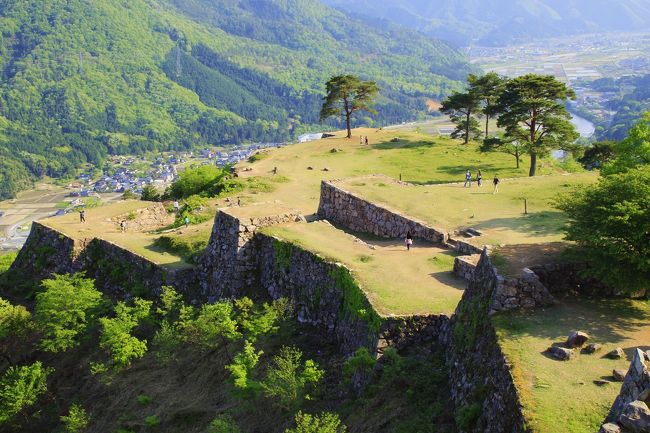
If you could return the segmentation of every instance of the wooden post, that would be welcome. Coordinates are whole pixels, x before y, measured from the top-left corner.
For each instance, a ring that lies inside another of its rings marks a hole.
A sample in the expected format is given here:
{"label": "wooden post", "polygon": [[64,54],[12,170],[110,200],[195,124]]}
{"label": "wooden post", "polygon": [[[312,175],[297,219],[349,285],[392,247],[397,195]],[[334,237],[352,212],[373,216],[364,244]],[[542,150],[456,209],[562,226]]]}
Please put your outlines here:
{"label": "wooden post", "polygon": [[528,214],[527,205],[527,199],[524,199],[525,214],[527,215]]}

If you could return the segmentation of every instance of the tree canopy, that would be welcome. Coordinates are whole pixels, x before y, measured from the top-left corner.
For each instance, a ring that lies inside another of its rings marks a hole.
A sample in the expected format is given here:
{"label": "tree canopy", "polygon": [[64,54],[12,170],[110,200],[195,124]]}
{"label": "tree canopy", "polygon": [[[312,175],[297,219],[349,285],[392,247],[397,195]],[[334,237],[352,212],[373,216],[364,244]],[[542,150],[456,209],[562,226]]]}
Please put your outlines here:
{"label": "tree canopy", "polygon": [[476,138],[480,136],[480,130],[478,122],[473,116],[480,111],[481,96],[476,89],[471,89],[462,93],[458,92],[453,94],[443,101],[440,111],[445,114],[449,115],[452,121],[457,125],[455,131],[451,134],[452,138],[457,138],[462,136],[465,144],[469,143],[470,139]]}
{"label": "tree canopy", "polygon": [[353,114],[360,111],[366,111],[373,114],[378,113],[372,107],[375,97],[379,92],[379,88],[375,82],[362,80],[358,77],[353,75],[341,75],[332,77],[326,84],[326,94],[320,114],[321,121],[333,116],[337,116],[342,115],[346,121],[347,135],[348,139],[352,137],[351,127],[351,119]]}

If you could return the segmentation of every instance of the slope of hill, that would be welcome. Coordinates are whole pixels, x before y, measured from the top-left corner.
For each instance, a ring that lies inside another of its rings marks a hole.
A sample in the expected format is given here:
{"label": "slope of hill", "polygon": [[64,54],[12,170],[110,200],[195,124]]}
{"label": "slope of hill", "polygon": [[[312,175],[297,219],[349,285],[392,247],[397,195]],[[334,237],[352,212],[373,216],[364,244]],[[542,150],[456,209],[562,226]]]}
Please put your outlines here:
{"label": "slope of hill", "polygon": [[553,0],[469,0],[460,2],[456,0],[441,0],[434,2],[423,0],[388,0],[380,2],[374,2],[370,0],[324,0],[326,3],[349,10],[355,13],[388,19],[460,45],[466,45],[472,40],[478,39],[481,45],[500,45],[519,40],[591,32],[622,30],[637,30],[650,28],[650,4],[643,0],[571,0],[567,1]]}
{"label": "slope of hill", "polygon": [[315,0],[191,0],[126,1],[74,0],[35,1],[0,0],[0,198],[9,197],[29,185],[36,176],[70,176],[86,162],[99,166],[107,154],[150,151],[250,141],[282,141],[316,124],[323,84],[332,73],[350,72],[378,81],[383,89],[376,121],[381,124],[405,121],[424,111],[425,97],[444,95],[455,89],[469,68],[465,58],[445,44],[396,27],[381,28],[353,20]]}

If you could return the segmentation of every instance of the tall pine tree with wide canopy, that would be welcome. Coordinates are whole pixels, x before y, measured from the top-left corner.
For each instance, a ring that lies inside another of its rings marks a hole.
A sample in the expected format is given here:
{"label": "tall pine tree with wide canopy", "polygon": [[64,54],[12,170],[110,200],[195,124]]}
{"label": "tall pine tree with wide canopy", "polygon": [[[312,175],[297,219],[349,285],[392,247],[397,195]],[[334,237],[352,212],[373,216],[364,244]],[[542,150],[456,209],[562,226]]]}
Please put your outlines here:
{"label": "tall pine tree with wide canopy", "polygon": [[372,114],[376,114],[376,112],[372,107],[375,97],[379,92],[379,88],[375,82],[369,81],[363,81],[359,77],[351,75],[342,75],[333,77],[326,83],[326,94],[320,116],[321,121],[333,116],[337,116],[341,115],[345,118],[347,131],[347,138],[352,138],[351,125],[351,118],[354,113],[360,111],[366,111]]}

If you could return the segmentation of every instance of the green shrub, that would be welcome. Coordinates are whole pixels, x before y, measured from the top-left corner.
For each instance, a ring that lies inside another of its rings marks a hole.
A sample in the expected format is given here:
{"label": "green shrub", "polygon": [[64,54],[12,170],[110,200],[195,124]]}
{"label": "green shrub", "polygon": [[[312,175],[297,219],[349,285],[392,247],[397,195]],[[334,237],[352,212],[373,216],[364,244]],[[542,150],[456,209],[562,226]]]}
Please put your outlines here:
{"label": "green shrub", "polygon": [[13,306],[9,301],[0,298],[0,341],[10,338],[22,338],[29,334],[33,329],[33,325],[29,311],[24,307],[20,305]]}
{"label": "green shrub", "polygon": [[215,349],[241,337],[239,332],[234,310],[233,304],[229,299],[212,304],[204,304],[196,315],[194,308],[188,307],[183,308],[181,314],[180,326],[185,340],[204,349],[211,350]]}
{"label": "green shrub", "polygon": [[207,433],[241,433],[241,430],[230,416],[226,415],[220,415],[213,420],[210,425],[208,429]]}
{"label": "green shrub", "polygon": [[143,406],[147,406],[152,403],[152,398],[149,396],[145,394],[141,394],[137,396],[137,400],[140,405]]}
{"label": "green shrub", "polygon": [[366,347],[360,347],[345,363],[343,369],[344,376],[349,379],[355,374],[360,372],[367,373],[371,372],[374,368],[376,364],[376,359],[371,355]]}
{"label": "green shrub", "polygon": [[250,341],[246,341],[241,352],[236,354],[232,363],[225,368],[230,371],[238,396],[245,398],[250,398],[256,396],[260,389],[260,384],[256,381],[252,379],[252,375],[259,361],[260,356],[264,353],[261,351],[257,352]]}
{"label": "green shrub", "polygon": [[249,298],[245,297],[234,302],[238,311],[237,320],[244,336],[248,341],[255,342],[259,336],[268,334],[277,331],[278,327],[277,324],[280,318],[281,310],[277,307],[282,304],[283,300],[276,301],[272,304],[265,304],[256,307],[253,302]]}
{"label": "green shrub", "polygon": [[342,425],[338,415],[336,414],[325,412],[316,416],[300,412],[295,416],[296,428],[285,430],[285,433],[347,433],[347,428],[343,425]]}
{"label": "green shrub", "polygon": [[101,304],[101,293],[95,288],[93,280],[83,278],[82,274],[75,275],[57,275],[52,279],[43,280],[41,284],[45,290],[37,295],[34,319],[43,335],[40,345],[43,350],[51,352],[61,352],[76,346],[78,342],[78,337],[84,333],[89,325],[95,320],[96,313]]}
{"label": "green shrub", "polygon": [[8,368],[0,379],[0,424],[4,424],[11,420],[14,416],[35,403],[41,394],[45,393],[47,389],[46,379],[52,370],[44,367],[41,362],[37,362],[27,366],[13,366]]}
{"label": "green shrub", "polygon": [[274,356],[271,364],[268,369],[266,377],[262,383],[262,387],[266,396],[272,399],[273,403],[286,410],[300,406],[305,398],[309,399],[308,388],[314,389],[316,385],[324,375],[324,371],[320,369],[314,361],[310,360],[302,361],[302,352],[296,348],[283,346],[278,355]]}
{"label": "green shrub", "polygon": [[102,326],[102,330],[100,340],[100,347],[109,351],[113,362],[117,368],[121,368],[129,366],[132,360],[143,357],[147,350],[147,341],[138,339],[130,334],[134,328],[143,320],[149,316],[152,302],[136,298],[133,306],[128,306],[123,302],[119,302],[115,309],[116,317],[112,318],[101,318],[100,322]]}
{"label": "green shrub", "polygon": [[159,418],[155,415],[151,415],[151,416],[146,417],[144,421],[146,426],[149,427],[155,427],[159,425],[161,423],[160,422]]}
{"label": "green shrub", "polygon": [[83,407],[77,404],[73,404],[70,408],[67,416],[61,416],[61,421],[64,425],[65,432],[70,433],[82,433],[88,426],[90,419],[88,415]]}
{"label": "green shrub", "polygon": [[17,253],[8,253],[4,254],[0,254],[0,275],[6,272],[11,266],[15,260],[17,256]]}
{"label": "green shrub", "polygon": [[457,414],[455,418],[458,429],[462,431],[471,431],[475,426],[477,421],[481,414],[482,410],[481,405],[477,403],[472,404],[467,406],[461,407]]}
{"label": "green shrub", "polygon": [[194,195],[200,195],[204,197],[215,197],[225,189],[226,182],[231,176],[230,167],[219,168],[213,165],[200,166],[200,167],[187,169],[181,172],[178,179],[169,188],[166,194],[170,197],[176,199],[180,199],[187,198]]}

